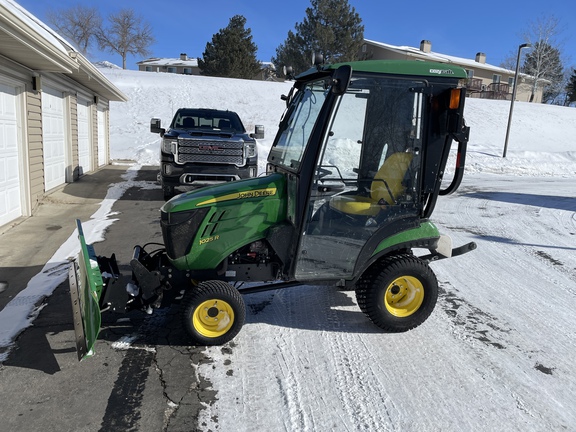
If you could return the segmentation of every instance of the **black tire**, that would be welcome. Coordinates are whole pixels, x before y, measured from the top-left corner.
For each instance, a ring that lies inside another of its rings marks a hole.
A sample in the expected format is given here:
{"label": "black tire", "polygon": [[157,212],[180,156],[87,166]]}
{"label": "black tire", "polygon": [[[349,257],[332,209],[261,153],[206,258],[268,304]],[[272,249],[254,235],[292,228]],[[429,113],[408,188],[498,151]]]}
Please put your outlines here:
{"label": "black tire", "polygon": [[182,300],[181,315],[184,328],[189,335],[194,345],[201,345],[205,346],[222,345],[231,340],[239,333],[245,321],[245,304],[239,291],[226,282],[215,280],[202,282],[196,287],[189,290]]}
{"label": "black tire", "polygon": [[170,185],[162,184],[162,188],[164,200],[168,201],[170,199],[175,196],[175,187]]}
{"label": "black tire", "polygon": [[430,316],[436,304],[438,296],[438,283],[435,275],[427,263],[412,255],[407,254],[387,257],[370,267],[360,279],[357,284],[356,291],[356,297],[359,307],[375,325],[388,332],[404,332],[419,326]]}

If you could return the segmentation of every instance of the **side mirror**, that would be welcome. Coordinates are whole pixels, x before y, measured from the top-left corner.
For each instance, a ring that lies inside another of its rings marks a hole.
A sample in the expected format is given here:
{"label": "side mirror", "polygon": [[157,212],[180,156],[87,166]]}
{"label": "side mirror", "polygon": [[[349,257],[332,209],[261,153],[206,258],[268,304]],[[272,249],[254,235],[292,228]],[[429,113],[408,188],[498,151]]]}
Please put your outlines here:
{"label": "side mirror", "polygon": [[150,131],[153,133],[158,133],[162,136],[164,135],[165,131],[165,129],[161,127],[161,120],[157,118],[152,118],[150,124]]}
{"label": "side mirror", "polygon": [[255,128],[255,132],[249,135],[253,138],[258,139],[264,139],[265,135],[265,129],[263,125],[256,125]]}
{"label": "side mirror", "polygon": [[337,95],[341,95],[345,93],[349,85],[351,77],[352,71],[351,66],[347,65],[343,65],[338,68],[335,72],[332,77],[332,87],[331,91]]}

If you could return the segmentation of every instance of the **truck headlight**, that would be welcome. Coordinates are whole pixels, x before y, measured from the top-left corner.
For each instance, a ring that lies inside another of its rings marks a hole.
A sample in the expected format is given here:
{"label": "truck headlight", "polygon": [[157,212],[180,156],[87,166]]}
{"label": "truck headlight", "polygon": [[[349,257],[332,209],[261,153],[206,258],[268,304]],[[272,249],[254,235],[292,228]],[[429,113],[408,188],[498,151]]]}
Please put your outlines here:
{"label": "truck headlight", "polygon": [[177,141],[170,139],[163,139],[162,144],[162,151],[165,153],[176,153],[176,151]]}
{"label": "truck headlight", "polygon": [[244,157],[247,158],[251,158],[257,156],[257,152],[256,143],[245,143],[244,146]]}

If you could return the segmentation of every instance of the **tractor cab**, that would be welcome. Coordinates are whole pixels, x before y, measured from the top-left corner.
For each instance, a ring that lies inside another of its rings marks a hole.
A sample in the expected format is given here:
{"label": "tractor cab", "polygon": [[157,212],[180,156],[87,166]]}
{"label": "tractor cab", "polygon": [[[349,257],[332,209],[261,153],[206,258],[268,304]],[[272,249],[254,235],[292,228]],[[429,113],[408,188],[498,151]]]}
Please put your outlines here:
{"label": "tractor cab", "polygon": [[[474,242],[455,248],[430,220],[438,195],[453,193],[462,181],[469,130],[463,119],[465,89],[460,85],[467,72],[456,66],[425,62],[373,60],[315,67],[297,77],[289,96],[283,96],[287,106],[268,157],[266,175],[193,190],[170,199],[160,210],[164,247],[150,252],[140,246],[134,247],[126,307],[147,312],[180,301],[183,324],[193,344],[218,345],[228,342],[241,330],[246,313],[242,295],[306,284],[329,284],[355,290],[358,306],[375,325],[388,332],[402,332],[419,326],[432,313],[438,296],[438,283],[429,263],[465,253],[476,248]],[[71,278],[76,323],[79,352],[91,352],[98,333],[99,310],[117,310],[110,294],[118,267],[114,258],[97,257],[81,236],[82,252]],[[444,172],[454,140],[458,143],[453,179],[442,189]],[[85,263],[97,263],[97,268]]]}
{"label": "tractor cab", "polygon": [[453,192],[461,181],[468,131],[463,122],[464,89],[458,85],[466,75],[461,68],[431,63],[367,61],[315,69],[298,77],[292,93],[287,98],[288,106],[268,159],[268,173],[283,173],[287,183],[287,220],[294,225],[296,234],[292,252],[295,257],[292,271],[296,280],[323,280],[330,279],[355,280],[370,264],[376,249],[389,253],[396,247],[400,250],[408,247],[404,242],[391,244],[392,249],[386,248],[383,241],[403,232],[415,237],[420,247],[436,250],[438,236],[426,234],[432,227],[424,221],[432,213],[453,139],[459,142],[459,165],[448,191]]}

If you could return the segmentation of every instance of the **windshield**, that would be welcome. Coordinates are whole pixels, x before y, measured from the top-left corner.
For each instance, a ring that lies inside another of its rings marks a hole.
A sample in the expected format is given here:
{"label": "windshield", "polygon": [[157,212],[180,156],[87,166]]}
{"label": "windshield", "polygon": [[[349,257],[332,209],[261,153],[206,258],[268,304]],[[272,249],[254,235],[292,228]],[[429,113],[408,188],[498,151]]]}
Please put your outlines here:
{"label": "windshield", "polygon": [[299,168],[302,156],[320,111],[328,92],[324,80],[317,80],[308,84],[295,95],[293,103],[289,109],[289,117],[281,126],[281,130],[278,138],[271,150],[269,157],[269,162],[295,171]]}
{"label": "windshield", "polygon": [[226,111],[219,111],[195,109],[180,109],[176,114],[172,123],[171,128],[184,129],[188,129],[209,130],[227,132],[236,132],[245,133],[244,128],[238,116],[234,112]]}

